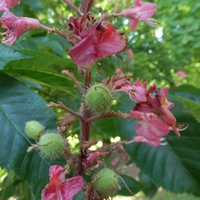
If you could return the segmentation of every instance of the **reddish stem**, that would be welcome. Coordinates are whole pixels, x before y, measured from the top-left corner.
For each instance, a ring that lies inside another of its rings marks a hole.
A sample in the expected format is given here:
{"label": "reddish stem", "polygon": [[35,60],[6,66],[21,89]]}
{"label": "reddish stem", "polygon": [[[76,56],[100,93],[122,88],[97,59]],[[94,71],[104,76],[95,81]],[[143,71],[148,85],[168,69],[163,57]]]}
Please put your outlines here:
{"label": "reddish stem", "polygon": [[[85,158],[83,144],[85,141],[89,141],[90,125],[91,124],[87,121],[91,116],[91,112],[88,108],[87,110],[87,107],[84,103],[83,117],[84,118],[80,120],[80,154],[78,159],[76,168],[75,173],[75,175],[82,175],[84,168],[82,164],[82,160]],[[91,82],[91,68],[89,67],[87,68],[85,68],[84,77],[84,88],[86,89],[90,86]]]}
{"label": "reddish stem", "polygon": [[82,0],[82,2],[81,9],[84,14],[88,13],[94,1],[95,0]]}
{"label": "reddish stem", "polygon": [[64,0],[75,12],[81,16],[84,14],[80,11],[80,9],[75,6],[70,0]]}

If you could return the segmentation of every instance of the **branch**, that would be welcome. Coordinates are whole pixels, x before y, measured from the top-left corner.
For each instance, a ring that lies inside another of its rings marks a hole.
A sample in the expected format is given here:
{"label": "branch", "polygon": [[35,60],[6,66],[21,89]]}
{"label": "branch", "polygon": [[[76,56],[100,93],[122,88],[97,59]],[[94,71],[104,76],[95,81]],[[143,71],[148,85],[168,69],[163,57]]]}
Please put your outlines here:
{"label": "branch", "polygon": [[115,117],[124,118],[128,118],[129,115],[126,113],[122,113],[121,111],[113,112],[115,111],[111,111],[107,113],[106,114],[102,113],[93,117],[86,119],[88,120],[86,121],[90,123],[101,119]]}
{"label": "branch", "polygon": [[64,0],[75,12],[81,16],[83,16],[83,14],[80,9],[75,6],[70,0]]}
{"label": "branch", "polygon": [[79,83],[75,77],[73,73],[71,73],[67,70],[62,70],[62,74],[66,75],[67,76],[72,79],[72,80],[76,85],[81,93],[85,92],[84,91],[82,87]]}
{"label": "branch", "polygon": [[46,107],[47,109],[53,107],[58,108],[62,108],[60,109],[64,110],[69,113],[77,117],[81,120],[83,120],[83,116],[79,113],[72,110],[65,106],[62,102],[58,102],[58,104],[54,103],[55,102],[50,102],[50,103],[46,105]]}
{"label": "branch", "polygon": [[67,33],[62,30],[61,31],[54,27],[53,27],[51,31],[52,33],[56,33],[67,40],[68,40],[68,37]]}

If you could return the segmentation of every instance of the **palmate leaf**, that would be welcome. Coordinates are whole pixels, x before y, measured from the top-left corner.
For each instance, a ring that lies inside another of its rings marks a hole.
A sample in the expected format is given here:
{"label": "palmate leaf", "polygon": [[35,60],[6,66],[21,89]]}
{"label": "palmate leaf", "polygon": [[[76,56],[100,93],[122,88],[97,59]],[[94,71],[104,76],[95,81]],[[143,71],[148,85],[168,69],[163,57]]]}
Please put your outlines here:
{"label": "palmate leaf", "polygon": [[8,74],[19,78],[39,83],[39,84],[47,86],[52,88],[56,88],[56,90],[64,91],[67,93],[71,93],[74,87],[73,88],[74,85],[72,81],[66,76],[62,75],[61,72],[64,69],[68,69],[70,72],[77,73],[77,67],[73,64],[71,60],[50,54],[44,52],[39,50],[21,50],[19,51],[23,53],[30,57],[19,61],[17,60],[9,62],[4,68],[3,71]]}
{"label": "palmate leaf", "polygon": [[45,126],[45,130],[56,130],[56,117],[54,113],[50,110],[46,110],[45,105],[47,103],[36,94],[30,90],[20,82],[0,72],[0,122],[1,120],[0,133],[1,150],[0,157],[0,166],[9,170],[13,169],[18,176],[22,179],[27,179],[31,190],[36,199],[40,199],[41,191],[47,183],[49,178],[49,166],[53,163],[47,160],[39,154],[36,150],[32,150],[31,152],[27,153],[27,148],[35,141],[30,141],[25,135],[24,130],[25,122],[32,120],[36,120]]}

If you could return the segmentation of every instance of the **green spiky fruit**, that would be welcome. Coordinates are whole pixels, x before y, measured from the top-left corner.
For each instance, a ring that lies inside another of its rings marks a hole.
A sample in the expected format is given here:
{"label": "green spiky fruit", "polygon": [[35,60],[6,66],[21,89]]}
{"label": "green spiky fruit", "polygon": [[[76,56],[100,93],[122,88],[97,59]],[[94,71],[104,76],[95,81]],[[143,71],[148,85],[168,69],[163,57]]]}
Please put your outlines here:
{"label": "green spiky fruit", "polygon": [[60,135],[56,133],[48,133],[41,136],[39,142],[39,147],[42,154],[48,157],[53,159],[61,156],[64,152],[66,148],[66,143],[64,138]]}
{"label": "green spiky fruit", "polygon": [[85,101],[90,110],[97,112],[95,113],[103,113],[108,112],[112,104],[113,97],[111,91],[106,86],[101,83],[97,83],[99,84],[92,85],[88,90],[85,97]]}
{"label": "green spiky fruit", "polygon": [[40,135],[43,131],[44,133],[44,127],[38,122],[34,120],[27,122],[25,126],[25,131],[27,136],[32,139],[36,140]]}
{"label": "green spiky fruit", "polygon": [[93,180],[96,190],[102,195],[106,197],[110,196],[114,196],[115,195],[117,191],[120,187],[118,181],[119,183],[119,177],[116,173],[111,170],[107,168],[103,168],[98,174],[94,176]]}

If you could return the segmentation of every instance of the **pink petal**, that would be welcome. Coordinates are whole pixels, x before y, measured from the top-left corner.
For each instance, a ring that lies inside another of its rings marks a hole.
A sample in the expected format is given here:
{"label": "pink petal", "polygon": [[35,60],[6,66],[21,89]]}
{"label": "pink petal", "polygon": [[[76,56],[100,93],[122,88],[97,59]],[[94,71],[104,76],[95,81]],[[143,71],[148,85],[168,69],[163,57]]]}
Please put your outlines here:
{"label": "pink petal", "polygon": [[136,19],[131,19],[129,23],[129,26],[132,31],[133,31],[137,28],[138,24],[138,20]]}
{"label": "pink petal", "polygon": [[173,108],[174,106],[174,104],[168,101],[167,98],[167,94],[169,90],[168,86],[167,88],[166,86],[165,88],[163,88],[159,91],[160,99],[159,98],[161,105],[165,106],[169,109]]}
{"label": "pink petal", "polygon": [[134,6],[140,6],[144,3],[140,0],[135,0],[134,2]]}
{"label": "pink petal", "polygon": [[17,6],[20,2],[20,0],[6,0],[7,4],[9,7],[13,7]]}
{"label": "pink petal", "polygon": [[5,9],[5,13],[3,15],[1,19],[2,26],[3,28],[7,28],[6,35],[6,39],[1,43],[4,43],[8,45],[13,45],[17,38],[18,37],[29,30],[33,29],[37,29],[40,28],[40,23],[37,19],[24,17],[17,17],[11,13],[8,9]]}
{"label": "pink petal", "polygon": [[100,35],[97,36],[101,39],[100,40],[96,42],[96,46],[99,58],[100,57],[105,57],[111,55],[115,55],[113,54],[119,53],[125,49],[127,45],[127,40],[126,36],[122,33],[121,32],[117,32],[110,23],[104,23],[105,28],[106,27],[104,31],[100,32]]}
{"label": "pink petal", "polygon": [[125,51],[126,55],[130,58],[132,58],[134,55],[133,51],[131,50],[133,49],[129,49]]}
{"label": "pink petal", "polygon": [[172,126],[176,124],[176,120],[174,116],[169,110],[166,106],[161,106],[160,109],[160,113],[158,117],[166,124],[169,126]]}
{"label": "pink petal", "polygon": [[115,91],[121,91],[129,95],[129,96],[132,100],[136,102],[141,102],[139,101],[145,102],[146,100],[146,87],[147,83],[145,80],[144,84],[141,83],[139,79],[136,79],[135,83],[132,85],[129,83],[117,90]]}
{"label": "pink petal", "polygon": [[151,113],[144,113],[136,111],[131,110],[130,113],[131,116],[136,119],[140,121],[138,123],[135,127],[135,130],[138,135],[142,136],[148,140],[156,140],[156,139],[161,137],[167,135],[170,129],[168,125],[167,125],[161,120]]}
{"label": "pink petal", "polygon": [[90,65],[98,59],[119,53],[125,49],[127,45],[127,38],[122,34],[116,31],[111,24],[107,22],[102,25],[98,25],[101,27],[92,28],[94,29],[88,33],[88,35],[72,48],[69,52],[70,57],[71,57],[75,64],[82,66]]}
{"label": "pink petal", "polygon": [[57,165],[50,166],[50,170],[49,168],[50,174],[50,179],[54,176],[58,177],[58,178],[61,182],[65,180],[65,175],[64,168],[58,165]]}
{"label": "pink petal", "polygon": [[98,161],[99,157],[102,155],[109,154],[109,152],[103,152],[98,151],[90,153],[88,157],[82,161],[84,162],[82,163],[85,169],[90,169],[88,168],[94,167],[99,164]]}
{"label": "pink petal", "polygon": [[116,75],[117,74],[123,73],[122,72],[121,68],[116,68],[115,71]]}
{"label": "pink petal", "polygon": [[89,36],[83,39],[71,49],[68,53],[70,57],[71,57],[75,64],[79,65],[80,66],[84,66],[89,65],[96,61],[98,58],[97,51],[96,53],[95,46],[93,44],[94,32],[92,32],[92,33],[88,35]]}
{"label": "pink petal", "polygon": [[187,77],[187,75],[185,71],[184,70],[180,70],[177,72],[178,76],[185,78]]}
{"label": "pink petal", "polygon": [[82,176],[75,176],[75,177],[64,180],[66,181],[63,183],[64,187],[64,193],[63,197],[65,197],[62,199],[66,200],[64,199],[68,200],[72,200],[75,194],[77,194],[80,190],[81,192],[81,190],[84,185],[83,179]]}
{"label": "pink petal", "polygon": [[156,5],[152,3],[146,2],[141,5],[142,6],[137,7],[138,10],[137,15],[137,19],[141,20],[145,20],[145,19],[149,18],[155,14],[156,10]]}
{"label": "pink petal", "polygon": [[5,8],[9,7],[13,7],[17,6],[20,2],[20,0],[0,0],[0,12],[4,11],[5,9]]}
{"label": "pink petal", "polygon": [[141,136],[135,136],[134,138],[134,142],[143,142],[150,146],[160,146],[161,145],[160,138],[156,138],[158,139],[152,141],[148,140],[145,138]]}
{"label": "pink petal", "polygon": [[134,5],[128,8],[121,11],[122,12],[116,15],[120,16],[125,17],[130,19],[130,23],[129,25],[131,30],[134,31],[136,28],[138,24],[138,20],[141,20],[151,26],[156,26],[154,21],[151,17],[155,14],[156,10],[156,5],[152,3],[146,2],[143,3],[142,1],[138,0],[136,0],[134,3]]}
{"label": "pink petal", "polygon": [[4,10],[7,6],[7,4],[5,0],[0,0],[0,12],[4,11]]}
{"label": "pink petal", "polygon": [[42,192],[42,200],[56,200],[60,199],[67,200],[72,200],[75,194],[79,192],[82,188],[84,184],[83,178],[80,176],[76,176],[72,178],[66,179],[65,180],[65,175],[64,168],[58,165],[55,165],[50,167],[50,180],[49,184],[46,185]]}

